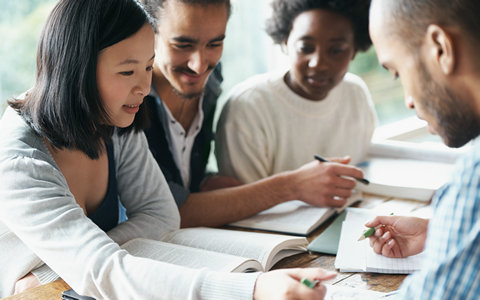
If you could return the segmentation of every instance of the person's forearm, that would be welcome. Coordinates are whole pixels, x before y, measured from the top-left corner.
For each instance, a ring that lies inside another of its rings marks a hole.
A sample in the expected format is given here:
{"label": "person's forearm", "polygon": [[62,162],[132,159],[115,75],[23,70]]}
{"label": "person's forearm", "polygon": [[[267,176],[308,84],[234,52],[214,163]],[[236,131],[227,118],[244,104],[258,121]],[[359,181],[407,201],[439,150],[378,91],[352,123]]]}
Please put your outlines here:
{"label": "person's forearm", "polygon": [[285,172],[253,183],[242,185],[237,187],[220,189],[218,190],[190,194],[185,203],[180,209],[181,221],[181,227],[208,226],[214,227],[240,220],[283,202],[296,199],[293,187],[292,176],[290,172]]}

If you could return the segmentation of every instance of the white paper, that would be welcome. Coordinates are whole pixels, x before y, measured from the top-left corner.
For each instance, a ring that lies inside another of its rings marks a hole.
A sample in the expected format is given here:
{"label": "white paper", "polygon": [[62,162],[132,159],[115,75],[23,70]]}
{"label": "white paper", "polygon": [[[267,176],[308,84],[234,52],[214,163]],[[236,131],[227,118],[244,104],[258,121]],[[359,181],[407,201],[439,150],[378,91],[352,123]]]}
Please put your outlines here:
{"label": "white paper", "polygon": [[324,299],[327,300],[371,300],[382,299],[386,297],[384,296],[391,294],[389,293],[380,292],[356,288],[347,287],[343,286],[333,285],[324,284],[327,288],[327,292]]}
{"label": "white paper", "polygon": [[230,272],[259,271],[265,270],[258,261],[237,256],[178,245],[146,239],[137,238],[126,243],[122,247],[132,255],[156,260],[181,266],[197,269],[206,268],[217,271]]}
{"label": "white paper", "polygon": [[221,229],[200,227],[194,228],[187,228],[179,230],[164,238],[164,241],[169,243],[207,250],[258,260],[262,265],[265,270],[269,270],[276,262],[285,257],[300,253],[305,252],[309,241],[304,237],[295,237],[284,235]]}
{"label": "white paper", "polygon": [[416,147],[405,147],[374,144],[369,151],[369,155],[366,160],[357,165],[363,169],[366,178],[370,181],[370,185],[359,185],[358,189],[365,192],[380,195],[424,201],[429,201],[436,190],[449,181],[451,175],[454,167],[454,162],[458,154],[439,150],[435,151]]}
{"label": "white paper", "polygon": [[369,272],[399,274],[408,274],[420,269],[421,264],[423,257],[423,253],[405,258],[390,258],[376,254],[370,246],[368,238],[358,242],[358,239],[363,233],[366,228],[364,224],[376,216],[363,209],[348,208],[346,218],[342,225],[342,230],[338,250],[334,266],[342,272]]}
{"label": "white paper", "polygon": [[360,200],[362,196],[361,192],[355,192],[347,201],[346,205],[342,208],[336,209],[320,207],[315,207],[298,200],[294,200],[282,203],[248,218],[229,224],[231,226],[254,229],[301,235],[307,235],[325,221],[336,212],[341,212],[347,206],[355,202]]}

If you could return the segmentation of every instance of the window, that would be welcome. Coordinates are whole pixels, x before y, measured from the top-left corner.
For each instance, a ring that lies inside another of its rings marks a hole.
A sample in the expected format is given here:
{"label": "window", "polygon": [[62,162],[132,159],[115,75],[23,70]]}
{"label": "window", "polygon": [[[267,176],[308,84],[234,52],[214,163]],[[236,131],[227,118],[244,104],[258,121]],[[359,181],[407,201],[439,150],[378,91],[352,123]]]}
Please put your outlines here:
{"label": "window", "polygon": [[35,66],[37,42],[42,28],[47,16],[56,1],[52,0],[2,0],[0,12],[0,35],[2,38],[0,45],[0,115],[3,114],[6,104],[6,100],[16,96],[27,90],[33,85],[35,73]]}
{"label": "window", "polygon": [[[240,0],[232,0],[233,10],[227,29],[227,35],[223,57],[222,57],[224,80],[223,88],[224,92],[220,101],[219,106],[223,105],[225,94],[236,84],[255,74],[267,72],[285,63],[287,58],[281,52],[278,45],[274,45],[271,39],[264,31],[265,20],[270,16],[270,1]],[[386,124],[415,115],[414,111],[406,108],[404,104],[403,91],[399,80],[394,80],[392,76],[378,64],[375,50],[372,46],[368,52],[358,54],[350,66],[350,71],[363,78],[370,90],[379,119],[379,125]]]}
{"label": "window", "polygon": [[[0,115],[5,108],[7,100],[22,93],[31,87],[34,81],[36,49],[39,35],[48,14],[57,0],[3,0],[0,12],[0,35],[3,39],[0,48]],[[263,73],[280,66],[285,63],[286,59],[264,30],[265,19],[270,15],[270,1],[240,0],[232,0],[233,10],[227,29],[227,38],[225,42],[224,54],[222,58],[224,79],[223,88],[224,92],[219,102],[217,117],[225,101],[228,91],[236,84],[255,74]],[[368,52],[359,54],[351,64],[350,71],[362,77],[366,82],[371,92],[379,118],[379,124],[383,125],[415,115],[414,111],[406,109],[403,102],[403,92],[399,81],[393,79],[378,63],[373,46]]]}
{"label": "window", "polygon": [[[0,112],[4,110],[6,100],[23,92],[32,86],[34,81],[36,49],[39,35],[48,14],[56,2],[55,0],[3,0],[0,12],[0,35],[3,40],[0,47]],[[264,24],[271,11],[269,1],[242,0],[232,0],[233,12],[227,28],[227,36],[223,58],[223,71],[225,80],[223,86],[224,93],[219,105],[219,110],[224,102],[226,94],[236,84],[255,74],[263,73],[285,63],[285,59],[278,46],[274,44],[264,30]],[[392,77],[378,65],[373,47],[368,52],[359,54],[351,65],[351,71],[364,79],[369,87],[372,95],[379,118],[380,124],[386,124],[415,114],[404,107],[402,90],[399,81],[394,81]]]}

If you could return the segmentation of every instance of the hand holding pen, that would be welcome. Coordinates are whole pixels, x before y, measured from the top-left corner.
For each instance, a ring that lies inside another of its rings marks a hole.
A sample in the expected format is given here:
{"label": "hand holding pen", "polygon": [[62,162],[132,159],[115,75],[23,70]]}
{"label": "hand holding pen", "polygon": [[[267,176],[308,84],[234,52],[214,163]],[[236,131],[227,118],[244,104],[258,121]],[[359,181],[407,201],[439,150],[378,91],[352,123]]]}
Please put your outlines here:
{"label": "hand holding pen", "polygon": [[364,225],[370,228],[375,228],[373,234],[369,233],[370,245],[377,254],[381,254],[387,257],[402,258],[417,254],[423,251],[427,234],[428,220],[416,217],[396,216],[378,216]]}
{"label": "hand holding pen", "polygon": [[328,163],[319,162],[317,159],[306,164],[297,169],[290,172],[284,177],[293,188],[289,190],[294,192],[289,197],[292,199],[299,199],[313,206],[328,207],[343,207],[346,203],[356,185],[354,178],[363,178],[363,171],[359,168],[355,166],[349,165],[350,159],[348,156],[343,158],[331,158]]}
{"label": "hand holding pen", "polygon": [[[369,184],[369,181],[367,179],[363,178],[354,177],[355,181],[356,179],[357,181],[367,185]],[[322,162],[330,162],[330,161],[318,155],[314,155],[314,158],[319,161]]]}
{"label": "hand holding pen", "polygon": [[320,268],[293,268],[291,269],[280,269],[263,273],[257,278],[254,294],[254,300],[267,299],[278,299],[282,300],[297,299],[324,299],[326,292],[326,287],[321,282],[332,279],[336,276],[336,272],[327,271]]}

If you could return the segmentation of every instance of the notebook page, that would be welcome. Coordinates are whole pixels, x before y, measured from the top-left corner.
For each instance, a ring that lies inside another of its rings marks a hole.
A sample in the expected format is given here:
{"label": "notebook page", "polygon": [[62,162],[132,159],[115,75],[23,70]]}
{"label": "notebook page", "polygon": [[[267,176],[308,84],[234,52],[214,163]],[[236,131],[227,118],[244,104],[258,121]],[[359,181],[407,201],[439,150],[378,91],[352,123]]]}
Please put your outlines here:
{"label": "notebook page", "polygon": [[390,258],[376,254],[370,246],[368,239],[357,241],[365,229],[364,223],[369,220],[373,219],[374,215],[364,209],[348,208],[346,218],[342,225],[342,229],[337,256],[335,262],[335,267],[342,272],[369,272],[399,274],[408,274],[420,269],[423,254],[420,254],[405,258]]}
{"label": "notebook page", "polygon": [[327,291],[324,299],[327,300],[369,300],[384,299],[389,293],[380,292],[369,290],[362,289],[358,288],[354,288],[343,286],[325,284]]}
{"label": "notebook page", "polygon": [[[361,227],[355,225],[356,223],[344,221],[342,224],[341,234],[338,249],[335,261],[335,268],[340,270],[340,272],[366,272],[366,251],[360,245],[356,245],[353,241],[356,242],[360,233],[356,229]],[[358,243],[364,244],[365,240]],[[362,251],[359,251],[359,247],[361,247]],[[347,214],[348,217],[348,211]]]}
{"label": "notebook page", "polygon": [[409,274],[420,269],[421,264],[423,260],[423,253],[422,253],[405,258],[389,258],[375,253],[371,247],[366,248],[366,252],[367,250],[366,259],[367,259],[366,266],[366,271],[369,272],[385,273],[400,274]]}

